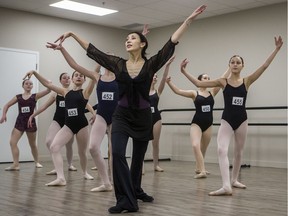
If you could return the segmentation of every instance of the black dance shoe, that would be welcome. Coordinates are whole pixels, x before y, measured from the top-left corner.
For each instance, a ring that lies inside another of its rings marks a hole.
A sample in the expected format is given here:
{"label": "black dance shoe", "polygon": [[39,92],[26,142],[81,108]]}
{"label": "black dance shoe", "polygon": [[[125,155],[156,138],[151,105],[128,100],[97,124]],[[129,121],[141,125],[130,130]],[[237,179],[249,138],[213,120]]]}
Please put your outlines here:
{"label": "black dance shoe", "polygon": [[154,198],[153,197],[148,195],[146,193],[140,196],[137,196],[137,199],[142,200],[144,202],[153,202],[154,200]]}
{"label": "black dance shoe", "polygon": [[108,212],[112,214],[116,214],[128,212],[136,212],[138,211],[138,207],[137,209],[125,209],[120,206],[116,206],[118,205],[111,207],[108,209]]}

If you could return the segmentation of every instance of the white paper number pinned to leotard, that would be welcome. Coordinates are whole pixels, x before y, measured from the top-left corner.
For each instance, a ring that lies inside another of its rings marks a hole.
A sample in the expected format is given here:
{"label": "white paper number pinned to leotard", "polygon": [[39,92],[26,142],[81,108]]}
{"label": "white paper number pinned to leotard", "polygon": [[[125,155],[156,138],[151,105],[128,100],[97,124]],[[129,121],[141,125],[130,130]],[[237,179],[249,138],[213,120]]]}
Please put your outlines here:
{"label": "white paper number pinned to leotard", "polygon": [[78,112],[77,108],[72,108],[74,109],[68,109],[68,115],[69,117],[78,116]]}
{"label": "white paper number pinned to leotard", "polygon": [[232,105],[241,106],[243,105],[243,101],[244,101],[243,97],[233,97],[232,100]]}
{"label": "white paper number pinned to leotard", "polygon": [[114,92],[102,92],[102,100],[114,100]]}
{"label": "white paper number pinned to leotard", "polygon": [[65,101],[59,101],[59,107],[65,107]]}
{"label": "white paper number pinned to leotard", "polygon": [[29,113],[30,111],[30,107],[28,106],[26,107],[21,107],[21,113]]}
{"label": "white paper number pinned to leotard", "polygon": [[203,105],[202,107],[201,105],[202,111],[203,112],[210,112],[211,110],[210,105]]}

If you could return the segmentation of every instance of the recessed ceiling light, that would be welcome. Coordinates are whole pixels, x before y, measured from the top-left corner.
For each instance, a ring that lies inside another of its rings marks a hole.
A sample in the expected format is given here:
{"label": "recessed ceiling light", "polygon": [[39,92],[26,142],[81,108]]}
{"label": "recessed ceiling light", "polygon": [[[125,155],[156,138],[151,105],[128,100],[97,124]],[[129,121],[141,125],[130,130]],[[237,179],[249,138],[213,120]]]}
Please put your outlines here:
{"label": "recessed ceiling light", "polygon": [[52,4],[50,4],[50,6],[75,11],[90,14],[100,16],[102,16],[113,13],[118,12],[117,10],[108,9],[85,4],[80,3],[72,1],[66,0],[65,0]]}

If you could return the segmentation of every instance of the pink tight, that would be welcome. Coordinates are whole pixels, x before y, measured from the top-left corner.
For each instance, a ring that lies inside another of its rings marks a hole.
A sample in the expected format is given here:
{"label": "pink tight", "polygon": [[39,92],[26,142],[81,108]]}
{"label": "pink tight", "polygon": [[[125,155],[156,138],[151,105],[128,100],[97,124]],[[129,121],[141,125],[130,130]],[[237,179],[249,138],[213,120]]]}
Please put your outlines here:
{"label": "pink tight", "polygon": [[218,148],[218,155],[220,170],[222,178],[223,186],[224,190],[229,191],[231,191],[231,185],[229,173],[228,149],[233,133],[234,132],[235,141],[235,143],[233,155],[234,156],[233,160],[233,164],[232,177],[231,179],[232,183],[238,181],[238,177],[241,165],[242,155],[247,135],[248,122],[247,120],[242,123],[235,131],[233,131],[232,127],[229,124],[229,123],[222,119],[217,138]]}
{"label": "pink tight", "polygon": [[95,164],[96,165],[101,179],[105,185],[110,185],[107,168],[103,157],[101,154],[101,144],[106,133],[106,130],[108,130],[108,136],[110,141],[111,131],[111,126],[110,124],[107,128],[107,124],[103,117],[99,115],[96,115],[96,119],[93,125],[92,126],[90,134],[90,139],[89,150]]}

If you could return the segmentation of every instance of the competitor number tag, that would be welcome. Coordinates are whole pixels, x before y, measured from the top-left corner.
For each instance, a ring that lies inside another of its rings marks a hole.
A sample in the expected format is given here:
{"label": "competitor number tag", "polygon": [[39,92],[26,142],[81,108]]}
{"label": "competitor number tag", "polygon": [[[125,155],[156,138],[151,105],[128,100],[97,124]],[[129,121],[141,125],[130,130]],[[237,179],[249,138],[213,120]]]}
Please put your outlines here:
{"label": "competitor number tag", "polygon": [[71,108],[73,109],[68,109],[68,115],[69,117],[78,116],[78,112],[77,108]]}
{"label": "competitor number tag", "polygon": [[65,107],[65,101],[59,101],[59,107]]}
{"label": "competitor number tag", "polygon": [[202,108],[202,112],[210,112],[211,111],[210,106],[211,105],[204,105],[200,107]]}
{"label": "competitor number tag", "polygon": [[29,113],[30,111],[30,107],[28,106],[26,107],[21,107],[21,113]]}
{"label": "competitor number tag", "polygon": [[243,97],[233,97],[232,100],[232,105],[241,106],[243,105],[243,101],[244,101]]}
{"label": "competitor number tag", "polygon": [[114,92],[102,92],[102,100],[114,100]]}

